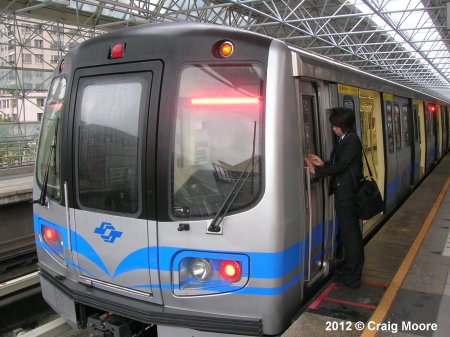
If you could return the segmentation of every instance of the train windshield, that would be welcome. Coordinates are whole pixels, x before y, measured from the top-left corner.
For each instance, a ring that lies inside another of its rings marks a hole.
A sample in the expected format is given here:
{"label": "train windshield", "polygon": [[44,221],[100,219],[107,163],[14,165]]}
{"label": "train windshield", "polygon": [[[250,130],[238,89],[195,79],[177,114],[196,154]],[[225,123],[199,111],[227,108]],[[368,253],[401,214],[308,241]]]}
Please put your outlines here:
{"label": "train windshield", "polygon": [[47,174],[47,195],[54,199],[60,200],[60,161],[59,157],[60,153],[60,135],[58,131],[60,123],[61,115],[66,88],[66,79],[63,77],[56,77],[53,81],[50,87],[44,114],[37,158],[37,169],[36,171],[38,184],[43,188],[45,177]]}
{"label": "train windshield", "polygon": [[174,215],[178,217],[203,217],[215,215],[237,182],[242,181],[242,185],[236,192],[236,196],[228,210],[229,212],[249,207],[256,202],[261,192],[263,163],[262,156],[263,86],[263,71],[260,66],[251,64],[241,65],[191,65],[184,68],[181,73],[178,94],[174,151],[172,197]]}

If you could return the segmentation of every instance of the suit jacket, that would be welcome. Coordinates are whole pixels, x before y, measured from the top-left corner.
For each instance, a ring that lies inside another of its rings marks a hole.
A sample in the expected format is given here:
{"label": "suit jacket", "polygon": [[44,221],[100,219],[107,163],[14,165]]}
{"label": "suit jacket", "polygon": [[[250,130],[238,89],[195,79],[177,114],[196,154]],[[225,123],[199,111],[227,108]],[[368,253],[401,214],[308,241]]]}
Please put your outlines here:
{"label": "suit jacket", "polygon": [[343,139],[339,141],[331,153],[330,160],[324,163],[324,166],[316,166],[315,170],[317,177],[322,177],[331,176],[331,192],[335,193],[335,197],[339,200],[345,200],[355,198],[357,191],[357,183],[361,180],[363,167],[362,162],[362,146],[359,138],[355,132],[348,132]]}

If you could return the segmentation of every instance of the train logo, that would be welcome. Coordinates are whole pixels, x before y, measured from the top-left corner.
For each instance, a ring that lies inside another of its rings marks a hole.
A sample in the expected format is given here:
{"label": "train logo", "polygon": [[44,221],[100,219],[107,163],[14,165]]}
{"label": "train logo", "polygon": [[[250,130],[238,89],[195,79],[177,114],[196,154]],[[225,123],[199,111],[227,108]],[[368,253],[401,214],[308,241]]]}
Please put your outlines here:
{"label": "train logo", "polygon": [[100,235],[104,242],[113,244],[114,243],[116,239],[120,238],[124,232],[116,231],[114,226],[110,223],[106,222],[102,222],[100,226],[96,228],[95,227],[94,233]]}

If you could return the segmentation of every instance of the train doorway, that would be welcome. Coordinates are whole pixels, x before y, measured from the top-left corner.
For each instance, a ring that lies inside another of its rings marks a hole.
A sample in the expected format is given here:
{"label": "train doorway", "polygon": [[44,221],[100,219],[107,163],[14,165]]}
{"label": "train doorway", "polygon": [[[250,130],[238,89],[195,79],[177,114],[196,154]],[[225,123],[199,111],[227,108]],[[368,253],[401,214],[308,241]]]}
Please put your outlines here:
{"label": "train doorway", "polygon": [[[311,175],[307,167],[305,169],[305,213],[307,216],[306,222],[305,245],[306,268],[305,281],[312,281],[316,276],[320,275],[324,265],[325,253],[324,249],[325,239],[325,212],[324,189],[324,180]],[[319,117],[318,96],[317,89],[313,82],[301,81],[299,83],[301,108],[299,133],[302,138],[303,148],[303,155],[316,154],[321,157],[323,156],[320,140],[321,121]]]}
{"label": "train doorway", "polygon": [[[363,156],[363,175],[369,177],[369,167],[375,181],[376,181],[381,194],[384,195],[384,182],[385,178],[384,165],[384,157],[381,107],[380,93],[373,91],[363,89],[359,89],[359,102],[360,122],[359,126],[361,131],[361,143],[367,159],[367,163]],[[377,222],[378,218],[383,214],[381,214],[363,222],[363,235],[369,232]]]}

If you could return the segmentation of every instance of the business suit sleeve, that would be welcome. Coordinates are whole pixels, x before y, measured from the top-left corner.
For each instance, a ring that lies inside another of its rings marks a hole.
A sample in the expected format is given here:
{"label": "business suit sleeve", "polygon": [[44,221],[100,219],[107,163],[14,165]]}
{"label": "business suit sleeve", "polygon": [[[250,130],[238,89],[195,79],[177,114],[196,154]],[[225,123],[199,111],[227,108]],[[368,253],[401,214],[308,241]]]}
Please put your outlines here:
{"label": "business suit sleeve", "polygon": [[330,165],[319,166],[315,167],[315,172],[318,177],[333,176],[343,172],[348,168],[356,156],[360,155],[362,149],[361,144],[356,134],[350,134],[347,139],[343,140],[344,143],[340,145],[339,153],[334,164]]}

